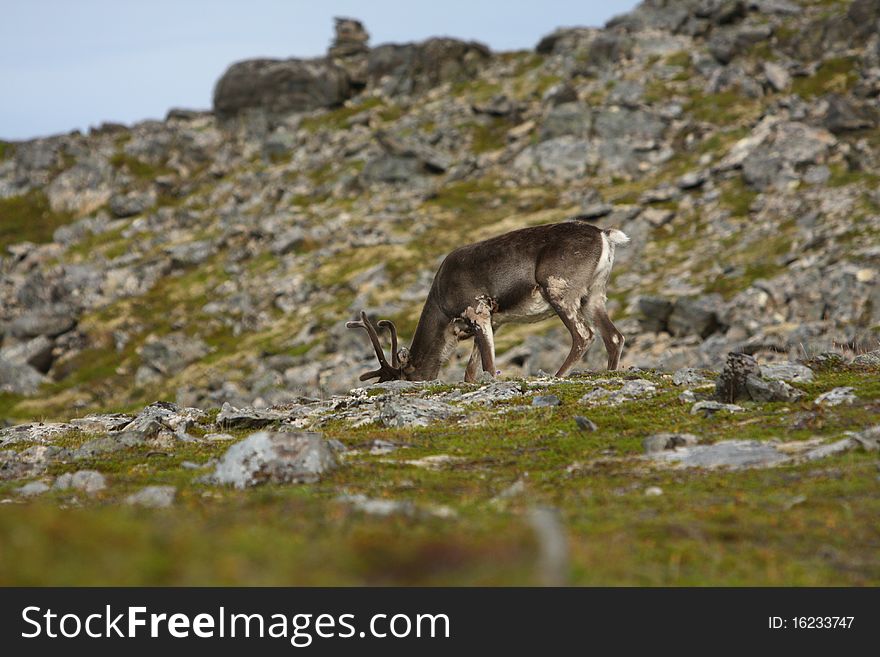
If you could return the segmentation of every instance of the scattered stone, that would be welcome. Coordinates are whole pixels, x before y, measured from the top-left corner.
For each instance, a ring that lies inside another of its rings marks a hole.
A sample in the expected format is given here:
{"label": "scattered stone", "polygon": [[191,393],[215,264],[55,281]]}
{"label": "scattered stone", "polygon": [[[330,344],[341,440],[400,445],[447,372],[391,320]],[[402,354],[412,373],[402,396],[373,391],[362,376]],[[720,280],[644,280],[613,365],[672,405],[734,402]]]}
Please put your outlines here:
{"label": "scattered stone", "polygon": [[16,491],[20,496],[29,497],[40,495],[50,490],[50,486],[42,481],[33,481],[18,488]]}
{"label": "scattered stone", "polygon": [[64,473],[57,478],[54,483],[53,488],[57,490],[65,490],[72,489],[81,491],[86,493],[92,495],[106,488],[106,479],[101,473],[93,470],[80,470],[73,473]]}
{"label": "scattered stone", "polygon": [[282,421],[287,416],[283,412],[270,409],[236,408],[226,401],[222,406],[216,420],[217,426],[227,429],[259,429]]}
{"label": "scattered stone", "polygon": [[724,467],[733,468],[768,467],[791,461],[791,456],[781,452],[771,443],[751,440],[728,440],[709,445],[696,445],[651,453],[649,457],[656,461],[676,464],[680,467],[690,467],[713,468]]}
{"label": "scattered stone", "polygon": [[646,496],[660,496],[664,494],[662,488],[655,486],[647,487],[644,492]]}
{"label": "scattered stone", "polygon": [[705,339],[720,328],[720,323],[717,312],[721,302],[720,295],[708,295],[700,298],[681,298],[675,301],[671,313],[668,318],[668,330],[675,336],[696,335]]}
{"label": "scattered stone", "polygon": [[783,380],[776,380],[766,381],[761,378],[753,376],[748,376],[746,380],[746,388],[749,396],[753,401],[760,402],[795,402],[803,398],[805,393],[791,386]]}
{"label": "scattered stone", "polygon": [[5,392],[22,395],[34,394],[47,379],[40,372],[26,363],[13,363],[0,356],[0,392]]}
{"label": "scattered stone", "polygon": [[391,453],[397,450],[398,446],[392,442],[380,439],[376,439],[371,443],[369,453],[372,455],[383,455]]}
{"label": "scattered stone", "polygon": [[78,431],[78,427],[72,423],[50,423],[36,422],[12,426],[0,430],[0,448],[19,443],[27,443],[48,444],[60,437]]}
{"label": "scattered stone", "polygon": [[392,396],[385,400],[380,409],[378,418],[382,425],[389,427],[425,427],[436,421],[445,420],[459,413],[454,406],[439,401],[414,397]]}
{"label": "scattered stone", "polygon": [[208,479],[212,483],[230,485],[242,489],[264,483],[314,483],[323,474],[337,467],[336,457],[320,434],[312,432],[286,433],[263,432],[253,433],[242,441],[230,447],[221,459]]}
{"label": "scattered stone", "polygon": [[461,457],[457,457],[446,454],[429,455],[419,459],[406,460],[400,462],[408,465],[433,470],[438,470],[457,462],[462,461]]}
{"label": "scattered stone", "polygon": [[110,435],[92,440],[83,444],[73,452],[73,459],[77,460],[93,458],[100,455],[118,452],[133,447],[143,445],[146,439],[143,433],[138,431],[124,431],[119,433]]}
{"label": "scattered stone", "polygon": [[835,388],[818,396],[815,401],[816,405],[833,407],[842,404],[851,404],[856,401],[857,397],[853,392],[854,388],[847,386]]}
{"label": "scattered stone", "polygon": [[172,486],[161,486],[155,485],[145,487],[137,492],[130,495],[125,498],[125,502],[130,505],[156,509],[171,507],[175,499],[177,491],[176,487]]}
{"label": "scattered stone", "polygon": [[689,390],[685,390],[679,395],[678,399],[682,402],[688,404],[696,402],[696,395],[693,391]]}
{"label": "scattered stone", "polygon": [[800,382],[807,383],[813,381],[814,376],[813,372],[809,367],[795,363],[769,363],[760,365],[761,376],[765,379],[776,380],[788,382]]}
{"label": "scattered stone", "polygon": [[771,61],[766,61],[763,65],[764,74],[769,84],[775,91],[780,92],[787,90],[791,83],[791,77],[787,70],[781,65]]}
{"label": "scattered stone", "polygon": [[548,395],[538,396],[534,397],[531,405],[535,407],[550,407],[559,406],[561,402],[557,395]]}
{"label": "scattered stone", "polygon": [[522,395],[521,384],[507,381],[495,381],[472,392],[466,393],[461,396],[461,401],[465,403],[475,403],[488,405],[518,397]]}
{"label": "scattered stone", "polygon": [[340,502],[349,506],[355,510],[370,515],[374,515],[382,517],[387,517],[393,515],[397,515],[414,516],[416,512],[416,506],[412,501],[406,500],[394,500],[370,498],[362,494],[356,494],[352,495],[341,495],[335,499]]}
{"label": "scattered stone", "polygon": [[673,384],[679,386],[693,386],[697,387],[712,384],[712,381],[699,372],[699,370],[692,368],[680,368],[673,373]]}
{"label": "scattered stone", "polygon": [[551,86],[543,95],[542,101],[547,104],[553,106],[574,102],[578,100],[578,96],[576,90],[569,84],[562,82]]}
{"label": "scattered stone", "polygon": [[862,365],[870,365],[875,366],[880,365],[880,349],[857,355],[853,360],[853,364]]}
{"label": "scattered stone", "polygon": [[393,500],[367,497],[363,494],[345,494],[337,497],[337,501],[350,507],[354,510],[365,514],[386,517],[394,515],[403,515],[409,517],[413,517],[421,515],[442,518],[450,518],[455,517],[456,513],[453,509],[447,506],[425,506],[419,505],[409,500]]}
{"label": "scattered stone", "polygon": [[305,111],[341,105],[352,93],[350,78],[345,69],[326,59],[305,60],[293,59],[285,60],[257,59],[235,63],[227,69],[215,86],[213,104],[216,115],[223,120],[230,119],[250,111],[262,111],[274,114]]}
{"label": "scattered stone", "polygon": [[581,397],[579,403],[590,405],[606,405],[613,406],[626,402],[653,396],[657,389],[653,382],[643,379],[626,380],[620,389],[614,391],[599,387]]}
{"label": "scattered stone", "polygon": [[644,296],[638,298],[638,306],[639,310],[644,316],[640,323],[645,331],[655,332],[665,331],[668,325],[668,321],[673,309],[673,305],[671,301],[660,297]]}
{"label": "scattered stone", "polygon": [[122,430],[134,420],[134,416],[128,414],[118,413],[112,413],[108,414],[90,414],[80,418],[70,419],[69,424],[84,432],[110,432]]}
{"label": "scattered stone", "polygon": [[678,179],[677,184],[678,187],[683,190],[688,190],[695,189],[702,186],[708,179],[708,177],[706,173],[702,171],[692,171],[684,174]]}
{"label": "scattered stone", "polygon": [[212,442],[223,442],[228,441],[235,440],[234,436],[228,433],[208,433],[203,436],[204,440]]}
{"label": "scattered stone", "polygon": [[646,437],[643,441],[643,447],[648,454],[670,449],[695,445],[701,441],[696,435],[685,433],[659,433]]}
{"label": "scattered stone", "polygon": [[744,410],[741,406],[717,402],[717,401],[706,400],[695,403],[691,409],[691,414],[695,415],[702,412],[706,417],[720,411],[733,412],[740,412]]}
{"label": "scattered stone", "polygon": [[582,431],[594,432],[598,429],[597,425],[591,420],[583,416],[579,415],[575,415],[574,420],[578,428]]}

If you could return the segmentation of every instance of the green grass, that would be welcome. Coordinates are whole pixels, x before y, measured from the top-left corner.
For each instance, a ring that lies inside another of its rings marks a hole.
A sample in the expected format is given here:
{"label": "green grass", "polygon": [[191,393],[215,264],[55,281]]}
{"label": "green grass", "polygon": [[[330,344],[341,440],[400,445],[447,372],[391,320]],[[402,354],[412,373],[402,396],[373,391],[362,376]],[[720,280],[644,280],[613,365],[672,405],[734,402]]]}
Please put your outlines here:
{"label": "green grass", "polygon": [[10,157],[14,154],[14,144],[1,140],[0,141],[0,161],[1,161]]}
{"label": "green grass", "polygon": [[110,163],[117,168],[126,168],[130,174],[141,181],[151,181],[160,176],[172,173],[171,169],[164,165],[156,165],[143,161],[120,150],[115,153],[110,159]]}
{"label": "green grass", "polygon": [[729,125],[756,118],[760,112],[760,103],[748,97],[738,88],[732,88],[718,93],[706,94],[700,89],[693,89],[689,95],[689,100],[685,105],[685,111],[692,115],[695,119],[720,125]]}
{"label": "green grass", "polygon": [[75,217],[70,212],[56,212],[51,209],[48,199],[42,191],[33,190],[21,195],[0,199],[0,251],[4,251],[11,244],[27,241],[38,243],[50,242],[56,229],[70,222]]}
{"label": "green grass", "polygon": [[[507,413],[482,417],[479,406],[468,425],[446,422],[419,429],[386,429],[371,425],[354,428],[336,419],[324,431],[352,449],[340,468],[313,485],[265,486],[242,492],[197,482],[201,472],[182,468],[183,461],[202,463],[223,453],[229,444],[176,443],[171,447],[136,447],[102,458],[52,467],[50,475],[87,467],[104,471],[111,485],[93,499],[79,493],[51,491],[37,500],[0,506],[0,585],[207,585],[537,584],[538,548],[526,515],[535,504],[556,507],[565,525],[570,553],[569,582],[581,585],[876,585],[880,580],[876,455],[854,452],[812,463],[742,471],[702,471],[649,467],[637,458],[644,436],[660,430],[690,431],[710,442],[732,438],[795,441],[818,436],[833,438],[876,422],[880,387],[876,370],[847,368],[819,371],[816,382],[800,386],[809,396],[798,404],[746,404],[745,412],[704,418],[677,401],[678,390],[660,374],[639,373],[662,386],[657,397],[616,407],[583,408],[576,401],[603,372],[546,389],[563,400],[558,408],[532,409],[525,398],[502,403]],[[423,515],[382,517],[364,516],[335,500],[341,492],[413,502]],[[144,485],[177,485],[179,497],[173,509],[153,511],[128,508],[120,500]],[[817,394],[839,385],[853,385],[860,400],[854,405],[818,410],[810,402]],[[458,460],[436,471],[409,465],[405,462],[440,453]],[[363,449],[378,437],[407,446],[387,456],[373,456]],[[579,432],[572,418],[576,413],[589,416],[600,428],[594,433]],[[502,501],[491,500],[520,478],[527,493]],[[75,447],[92,436],[73,433],[59,442]],[[0,498],[13,496],[18,483],[0,482]],[[455,516],[443,519],[430,514],[439,504],[451,508]],[[648,486],[661,487],[663,495],[650,498],[643,493]]]}
{"label": "green grass", "polygon": [[734,216],[748,217],[751,206],[757,196],[757,192],[749,188],[739,176],[723,185],[721,190],[720,199],[721,204],[729,209]]}
{"label": "green grass", "polygon": [[472,132],[473,138],[471,148],[472,152],[479,154],[488,152],[498,150],[504,147],[506,143],[506,135],[511,126],[507,119],[492,117],[482,122],[476,123],[473,127]]}
{"label": "green grass", "polygon": [[856,68],[856,60],[852,57],[836,57],[824,61],[812,76],[793,78],[792,91],[806,99],[811,99],[829,93],[844,93],[853,87],[858,80],[858,72]]}
{"label": "green grass", "polygon": [[366,99],[361,102],[334,109],[304,118],[299,127],[312,133],[321,130],[337,130],[347,128],[352,117],[370,109],[382,106],[384,102],[379,98],[374,97]]}

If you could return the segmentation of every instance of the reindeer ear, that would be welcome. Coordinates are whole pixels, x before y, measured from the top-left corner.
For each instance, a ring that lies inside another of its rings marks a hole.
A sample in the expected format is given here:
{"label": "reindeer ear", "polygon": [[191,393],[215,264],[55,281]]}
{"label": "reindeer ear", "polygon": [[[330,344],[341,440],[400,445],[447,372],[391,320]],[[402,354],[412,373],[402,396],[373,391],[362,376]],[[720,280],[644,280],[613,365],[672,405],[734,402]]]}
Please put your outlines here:
{"label": "reindeer ear", "polygon": [[408,348],[404,347],[397,351],[397,358],[399,362],[399,366],[402,368],[408,365],[410,353]]}

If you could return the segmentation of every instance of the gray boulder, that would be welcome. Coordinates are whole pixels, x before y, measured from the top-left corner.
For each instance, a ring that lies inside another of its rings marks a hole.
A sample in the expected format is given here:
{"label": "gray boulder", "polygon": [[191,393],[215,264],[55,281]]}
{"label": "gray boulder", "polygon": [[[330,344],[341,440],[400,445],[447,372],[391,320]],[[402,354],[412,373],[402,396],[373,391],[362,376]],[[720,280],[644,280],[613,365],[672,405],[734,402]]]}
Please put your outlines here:
{"label": "gray boulder", "polygon": [[81,491],[91,495],[106,489],[106,479],[101,473],[93,470],[80,470],[73,473],[64,473],[57,478],[54,483],[53,488],[57,490],[67,490],[71,489]]}
{"label": "gray boulder", "polygon": [[809,367],[795,363],[768,363],[761,365],[761,375],[766,379],[790,382],[811,382],[814,377],[813,372]]}
{"label": "gray boulder", "polygon": [[320,434],[311,432],[285,433],[259,432],[230,447],[216,466],[214,471],[209,477],[209,482],[231,486],[242,489],[264,483],[304,483],[317,481],[321,475],[337,467],[337,461],[334,453]]}
{"label": "gray boulder", "polygon": [[378,419],[385,427],[404,427],[427,426],[433,422],[450,418],[458,412],[455,407],[443,402],[415,397],[406,397],[395,395],[387,398],[381,406]]}
{"label": "gray boulder", "polygon": [[125,502],[130,505],[156,509],[169,507],[173,504],[177,491],[176,487],[172,486],[148,486],[130,495],[125,498]]}
{"label": "gray boulder", "polygon": [[581,138],[589,137],[592,119],[592,114],[588,107],[576,102],[568,102],[562,104],[558,104],[549,111],[544,119],[539,132],[539,140],[544,141],[565,135],[570,135]]}
{"label": "gray boulder", "polygon": [[668,319],[668,331],[676,336],[695,335],[705,338],[717,331],[721,327],[718,314],[722,301],[720,295],[709,295],[698,298],[681,298],[675,301]]}
{"label": "gray boulder", "polygon": [[7,333],[16,338],[25,339],[43,336],[53,338],[69,331],[77,325],[77,318],[73,309],[66,305],[56,304],[25,312],[9,322],[6,328]]}
{"label": "gray boulder", "polygon": [[49,371],[53,358],[54,341],[43,335],[7,348],[0,349],[0,359],[19,365],[27,365],[44,374]]}
{"label": "gray boulder", "polygon": [[40,372],[26,363],[18,363],[9,361],[4,358],[0,357],[0,391],[26,395],[35,393],[46,379]]}
{"label": "gray boulder", "polygon": [[675,464],[681,467],[717,468],[721,467],[732,468],[768,467],[791,461],[791,456],[780,451],[771,443],[748,440],[728,440],[709,445],[694,445],[672,450],[665,450],[654,452],[649,455],[653,460]]}
{"label": "gray boulder", "polygon": [[753,376],[748,376],[746,380],[746,389],[749,396],[753,401],[760,402],[773,402],[777,401],[786,402],[794,402],[799,400],[804,397],[804,393],[798,389],[794,388],[784,381],[778,380],[767,381],[759,377]]}
{"label": "gray boulder", "polygon": [[862,365],[880,365],[880,349],[871,351],[858,355],[852,360],[853,364]]}
{"label": "gray boulder", "polygon": [[668,321],[673,309],[673,303],[667,299],[653,296],[641,296],[638,300],[638,308],[643,316],[639,321],[643,330],[651,332],[659,332],[667,330],[668,325]]}
{"label": "gray boulder", "polygon": [[215,113],[221,120],[231,118],[248,110],[257,109],[272,114],[307,111],[339,106],[351,96],[353,92],[348,74],[345,69],[326,59],[307,60],[297,59],[280,60],[270,59],[256,59],[236,63],[229,67],[217,83],[214,91],[213,104]]}
{"label": "gray boulder", "polygon": [[472,78],[481,70],[482,66],[491,57],[491,52],[485,45],[472,41],[468,42],[449,38],[432,38],[420,43],[384,44],[370,50],[367,62],[367,76],[371,85],[382,84],[383,91],[388,95],[411,94],[426,90],[444,82]]}
{"label": "gray boulder", "polygon": [[688,433],[671,433],[666,432],[656,434],[646,437],[643,441],[643,446],[646,453],[650,454],[659,452],[670,449],[674,449],[678,447],[685,447],[695,445],[700,441],[699,437]]}
{"label": "gray boulder", "polygon": [[135,191],[124,194],[114,194],[110,199],[108,206],[112,215],[117,218],[125,218],[141,214],[154,205],[156,201],[156,195],[153,189],[145,192]]}
{"label": "gray boulder", "polygon": [[187,365],[200,359],[208,353],[208,347],[201,339],[188,336],[182,333],[172,333],[158,338],[148,339],[143,346],[141,352],[141,357],[145,365],[162,375],[167,376],[172,375],[184,369]]}
{"label": "gray boulder", "polygon": [[256,429],[280,422],[286,417],[285,413],[271,409],[237,408],[225,401],[215,421],[219,427],[230,429]]}

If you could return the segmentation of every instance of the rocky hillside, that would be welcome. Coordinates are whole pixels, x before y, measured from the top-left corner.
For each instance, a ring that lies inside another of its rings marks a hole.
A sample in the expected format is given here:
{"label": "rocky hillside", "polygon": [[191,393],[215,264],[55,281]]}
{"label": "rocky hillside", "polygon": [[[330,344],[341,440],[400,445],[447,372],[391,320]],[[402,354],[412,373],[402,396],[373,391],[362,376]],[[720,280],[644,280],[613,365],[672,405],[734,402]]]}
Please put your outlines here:
{"label": "rocky hillside", "polygon": [[[411,334],[438,260],[455,246],[512,229],[580,214],[599,224],[619,226],[633,238],[632,248],[619,253],[610,290],[610,312],[628,338],[622,365],[665,368],[721,366],[728,351],[741,350],[765,360],[796,358],[832,350],[849,355],[877,348],[880,322],[880,200],[876,188],[880,140],[877,105],[880,81],[876,1],[655,0],[611,21],[604,29],[565,28],[543,37],[533,51],[491,53],[484,45],[447,39],[372,47],[360,22],[340,19],[327,57],[311,60],[254,60],[233,64],[216,84],[213,112],[171,111],[166,119],[129,126],[105,124],[90,131],[3,145],[0,151],[0,302],[2,417],[67,417],[71,410],[126,410],[161,397],[205,409],[229,403],[264,406],[347,391],[372,357],[364,336],[343,328],[359,309],[396,320],[405,338]],[[517,376],[556,369],[567,349],[568,336],[558,320],[503,330],[497,338],[502,373]],[[443,378],[461,379],[464,347]],[[596,345],[583,367],[601,367],[604,349]]]}
{"label": "rocky hillside", "polygon": [[[237,62],[217,81],[212,112],[172,110],[165,119],[15,143],[0,142],[0,420],[0,584],[546,583],[609,584],[877,584],[877,481],[880,344],[880,5],[874,0],[649,0],[602,28],[564,28],[543,37],[532,51],[494,53],[481,44],[447,39],[373,46],[357,20],[340,19],[326,58]],[[570,380],[547,379],[568,352],[568,335],[558,320],[504,328],[496,336],[500,380],[460,384],[470,346],[464,344],[437,381],[356,387],[375,359],[363,333],[344,328],[360,309],[396,322],[405,340],[411,335],[437,265],[451,248],[505,231],[573,217],[624,230],[633,242],[619,251],[609,289],[609,312],[627,339],[620,373],[604,373],[604,347],[597,343]]]}

